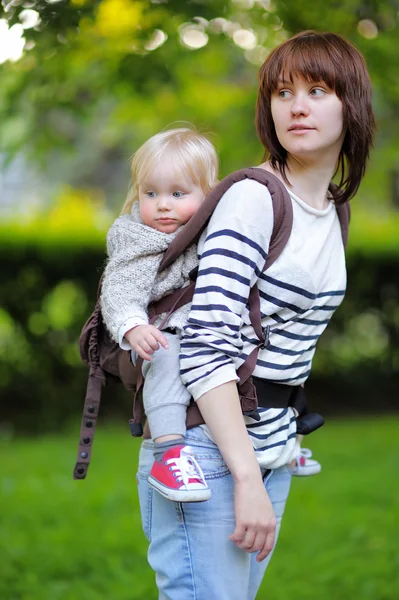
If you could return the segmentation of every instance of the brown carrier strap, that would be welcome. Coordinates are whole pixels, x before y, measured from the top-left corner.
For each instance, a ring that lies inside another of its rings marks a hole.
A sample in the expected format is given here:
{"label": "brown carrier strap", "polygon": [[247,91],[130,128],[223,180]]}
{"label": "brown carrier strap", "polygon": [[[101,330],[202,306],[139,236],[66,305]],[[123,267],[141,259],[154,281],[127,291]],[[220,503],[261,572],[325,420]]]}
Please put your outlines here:
{"label": "brown carrier strap", "polygon": [[[188,286],[175,291],[162,298],[158,301],[151,304],[149,308],[150,324],[154,323],[160,314],[166,313],[159,326],[159,330],[163,328],[171,315],[179,308],[189,303],[192,299],[195,287],[195,282],[191,282]],[[142,373],[143,358],[138,357],[136,362],[137,372],[137,381],[136,390],[133,401],[133,418],[129,420],[129,425],[131,433],[134,437],[141,437],[143,433],[142,422],[144,418],[144,411],[142,399],[142,391],[144,380]]]}
{"label": "brown carrier strap", "polygon": [[[263,270],[267,270],[275,261],[279,257],[288,241],[292,229],[293,215],[292,203],[285,187],[278,178],[271,173],[259,168],[248,168],[233,173],[224,179],[207,197],[203,204],[187,224],[181,234],[182,238],[176,243],[177,238],[171,243],[165,253],[159,269],[161,271],[168,266],[183,251],[192,243],[193,231],[198,231],[199,235],[206,225],[221,196],[235,183],[247,178],[255,180],[267,187],[272,199],[274,225],[267,258]],[[261,321],[260,300],[258,288],[256,284],[251,288],[248,302],[251,323],[259,342],[236,372],[240,378],[239,387],[242,408],[244,413],[253,413],[257,407],[256,390],[251,378],[252,373],[256,365],[259,349],[268,346],[269,328],[263,331]],[[196,403],[192,401],[187,410],[187,427],[191,428],[205,423]],[[190,228],[185,236],[185,231]],[[145,435],[149,433],[147,428]]]}
{"label": "brown carrier strap", "polygon": [[[263,270],[264,271],[270,267],[282,252],[289,238],[292,229],[293,213],[292,204],[288,193],[285,187],[278,178],[271,173],[261,168],[248,168],[234,172],[221,181],[209,194],[199,209],[169,246],[165,252],[159,268],[159,273],[166,268],[200,236],[214,211],[220,199],[233,184],[246,179],[252,179],[266,186],[271,196],[272,201],[274,225],[267,258]],[[256,391],[251,380],[251,375],[256,365],[259,349],[268,344],[268,332],[263,332],[261,323],[260,300],[258,289],[256,283],[251,289],[248,301],[250,320],[259,342],[237,372],[240,379],[239,388],[243,412],[253,412],[257,407]],[[170,298],[174,293],[161,299],[153,308],[153,314],[159,314],[170,310],[160,327],[163,327],[167,319],[173,311],[191,300],[195,289],[194,282],[182,290],[187,299],[170,309]],[[187,424],[189,428],[205,423],[195,402],[191,402],[187,410]],[[134,418],[130,422],[131,430],[142,417],[142,408],[135,397],[134,410]]]}
{"label": "brown carrier strap", "polygon": [[[269,327],[262,331],[259,290],[254,284],[249,297],[249,305],[251,324],[259,340],[258,344],[236,372],[240,378],[239,387],[243,412],[251,413],[256,411],[257,403],[256,390],[251,377],[256,365],[259,349],[268,345],[269,341]],[[263,271],[267,270],[282,252],[289,237],[292,225],[292,203],[286,201],[288,194],[279,180],[269,173],[273,179],[278,191],[276,196],[267,185],[272,196],[274,215],[274,229],[267,259]],[[336,207],[341,229],[344,247],[347,245],[350,216],[350,205],[348,201],[344,204]],[[187,410],[187,429],[203,424],[204,421],[196,403],[192,401]],[[280,191],[283,197],[283,202],[277,203]],[[304,429],[299,432],[305,434],[309,432]],[[148,428],[144,435],[150,436]],[[311,413],[311,418],[320,417]],[[285,208],[288,213],[288,217],[284,212]],[[321,426],[318,420],[317,427]]]}
{"label": "brown carrier strap", "polygon": [[150,318],[150,324],[153,324],[158,316],[166,312],[166,314],[159,326],[159,330],[163,328],[169,318],[176,310],[189,303],[192,299],[195,287],[195,281],[191,281],[188,285],[165,296],[158,301],[151,304],[148,310]]}
{"label": "brown carrier strap", "polygon": [[101,396],[101,390],[104,383],[104,376],[100,368],[96,369],[90,369],[81,425],[79,446],[78,447],[78,455],[73,474],[73,479],[85,479],[91,458],[92,447],[97,421]]}
{"label": "brown carrier strap", "polygon": [[348,241],[349,228],[350,218],[350,207],[349,200],[343,204],[337,206],[336,208],[341,228],[341,231],[343,240],[344,248],[346,248]]}
{"label": "brown carrier strap", "polygon": [[[349,227],[351,212],[349,200],[344,203],[336,205],[336,210],[338,217],[340,225],[344,248],[348,247],[347,246],[348,240]],[[329,191],[333,197],[339,187],[334,183],[330,183],[329,187]]]}
{"label": "brown carrier strap", "polygon": [[274,262],[281,252],[290,235],[292,224],[292,205],[287,191],[281,181],[270,172],[258,167],[252,167],[233,172],[221,181],[208,195],[198,210],[171,243],[165,252],[159,268],[160,273],[193,243],[197,241],[208,222],[220,199],[233,184],[246,179],[252,179],[266,186],[272,198],[275,223],[272,240],[267,262],[267,268]]}
{"label": "brown carrier strap", "polygon": [[[274,218],[274,227],[268,254],[263,270],[268,269],[283,251],[291,232],[292,224],[292,204],[285,188],[279,179],[269,172],[259,168],[248,168],[234,172],[219,183],[207,197],[200,208],[166,250],[159,269],[159,273],[168,266],[193,243],[198,240],[218,202],[225,192],[235,183],[247,178],[255,180],[267,187],[272,199]],[[90,364],[90,369],[84,406],[77,460],[74,470],[74,479],[84,479],[90,462],[92,446],[100,403],[102,387],[105,383],[105,375],[100,366],[98,358],[95,354],[96,339],[94,335],[90,343],[90,356],[86,357],[81,353],[83,359]],[[268,329],[262,330],[259,293],[256,284],[251,290],[248,303],[251,322],[259,341],[257,346],[238,370],[240,381],[240,394],[244,399],[243,408],[250,411],[256,408],[256,392],[251,379],[251,375],[256,365],[258,350],[268,344]],[[152,322],[159,314],[167,313],[162,322],[162,327],[174,311],[192,300],[196,282],[192,282],[187,286],[164,297],[148,308]],[[341,227],[344,247],[347,243],[350,214],[349,202],[336,207]],[[196,404],[192,401],[187,412],[187,427],[193,427],[204,422]],[[94,318],[101,318],[99,302],[97,302]],[[97,299],[100,295],[102,276],[99,283]],[[137,416],[141,416],[139,410]]]}

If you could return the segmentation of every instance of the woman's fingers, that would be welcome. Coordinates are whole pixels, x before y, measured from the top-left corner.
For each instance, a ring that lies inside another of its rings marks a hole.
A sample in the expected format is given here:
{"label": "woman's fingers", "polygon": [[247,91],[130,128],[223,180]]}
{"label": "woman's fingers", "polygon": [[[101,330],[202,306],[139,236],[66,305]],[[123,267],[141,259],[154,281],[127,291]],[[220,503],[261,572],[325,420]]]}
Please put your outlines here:
{"label": "woman's fingers", "polygon": [[265,534],[262,534],[254,528],[248,528],[245,533],[241,542],[237,542],[237,546],[244,550],[248,552],[254,552],[261,549],[263,547],[265,539]]}
{"label": "woman's fingers", "polygon": [[[248,548],[244,546],[242,548],[248,552],[254,553],[257,552],[259,553],[264,550],[267,538],[267,534],[265,532],[261,531],[257,531],[254,535],[253,534],[251,546]],[[257,556],[258,561],[259,563],[259,560]]]}
{"label": "woman's fingers", "polygon": [[229,537],[230,540],[237,544],[241,543],[244,538],[246,532],[246,528],[245,526],[240,524],[236,524],[236,527],[233,533]]}
{"label": "woman's fingers", "polygon": [[236,527],[230,538],[238,547],[248,552],[259,552],[257,559],[258,561],[262,560],[269,554],[272,549],[274,544],[276,525],[276,521],[272,505],[265,489],[260,474],[252,481],[247,481],[244,483],[235,483],[235,503]]}
{"label": "woman's fingers", "polygon": [[242,527],[236,530],[229,538],[240,548],[250,553],[258,552],[257,561],[259,562],[265,558],[270,552],[273,549],[275,536],[275,528],[273,522],[270,525],[270,530],[265,526],[260,525],[258,526],[254,525],[245,529]]}
{"label": "woman's fingers", "polygon": [[256,562],[260,562],[266,558],[270,553],[273,550],[275,542],[275,534],[276,530],[274,526],[274,529],[268,532],[266,536],[265,541],[256,558]]}

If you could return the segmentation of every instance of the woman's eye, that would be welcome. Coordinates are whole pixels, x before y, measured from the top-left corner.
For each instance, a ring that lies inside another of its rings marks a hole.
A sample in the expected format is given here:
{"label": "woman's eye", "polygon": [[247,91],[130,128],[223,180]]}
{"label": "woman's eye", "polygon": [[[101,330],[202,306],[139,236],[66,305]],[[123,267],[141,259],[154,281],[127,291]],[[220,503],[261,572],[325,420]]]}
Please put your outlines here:
{"label": "woman's eye", "polygon": [[320,96],[325,95],[325,91],[321,88],[314,88],[311,90],[311,94],[315,96]]}
{"label": "woman's eye", "polygon": [[179,198],[183,196],[184,194],[184,192],[180,191],[175,191],[174,193],[173,191],[173,196],[177,198]]}
{"label": "woman's eye", "polygon": [[288,90],[280,90],[278,93],[280,97],[284,99],[284,98],[288,98],[291,92]]}

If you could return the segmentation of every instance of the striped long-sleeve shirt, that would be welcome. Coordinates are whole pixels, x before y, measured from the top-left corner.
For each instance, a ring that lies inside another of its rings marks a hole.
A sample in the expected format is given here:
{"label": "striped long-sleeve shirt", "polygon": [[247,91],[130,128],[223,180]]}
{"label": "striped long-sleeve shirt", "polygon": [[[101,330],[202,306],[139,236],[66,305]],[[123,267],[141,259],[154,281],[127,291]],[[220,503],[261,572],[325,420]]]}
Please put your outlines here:
{"label": "striped long-sleeve shirt", "polygon": [[[208,391],[229,381],[237,380],[236,370],[250,353],[258,341],[249,321],[248,298],[251,286],[257,282],[260,294],[263,327],[270,326],[270,342],[267,348],[260,350],[254,375],[274,382],[295,385],[304,383],[309,375],[317,341],[343,298],[346,284],[345,258],[340,226],[333,201],[325,210],[314,209],[290,192],[293,208],[293,229],[289,240],[281,255],[266,272],[262,272],[267,255],[273,226],[273,213],[270,195],[265,187],[252,180],[244,180],[233,185],[221,199],[198,245],[200,261],[198,277],[190,314],[181,342],[181,374],[183,381],[195,400]],[[248,429],[255,446],[263,456],[261,463],[277,467],[293,451],[295,442],[295,420],[292,409],[263,411],[261,423],[247,418]],[[278,455],[271,460],[270,447],[279,449]]]}

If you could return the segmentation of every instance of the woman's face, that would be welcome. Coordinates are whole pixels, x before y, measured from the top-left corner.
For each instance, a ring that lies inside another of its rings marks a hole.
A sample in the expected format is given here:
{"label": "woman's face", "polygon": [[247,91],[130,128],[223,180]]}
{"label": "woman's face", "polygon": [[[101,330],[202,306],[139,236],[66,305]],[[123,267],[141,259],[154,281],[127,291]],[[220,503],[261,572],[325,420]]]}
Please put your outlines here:
{"label": "woman's face", "polygon": [[293,77],[293,81],[285,81],[281,78],[277,88],[271,98],[271,111],[278,140],[290,155],[307,160],[320,160],[323,156],[327,157],[331,155],[331,160],[336,162],[342,146],[345,134],[342,103],[334,91],[322,82],[309,82],[301,77]]}

